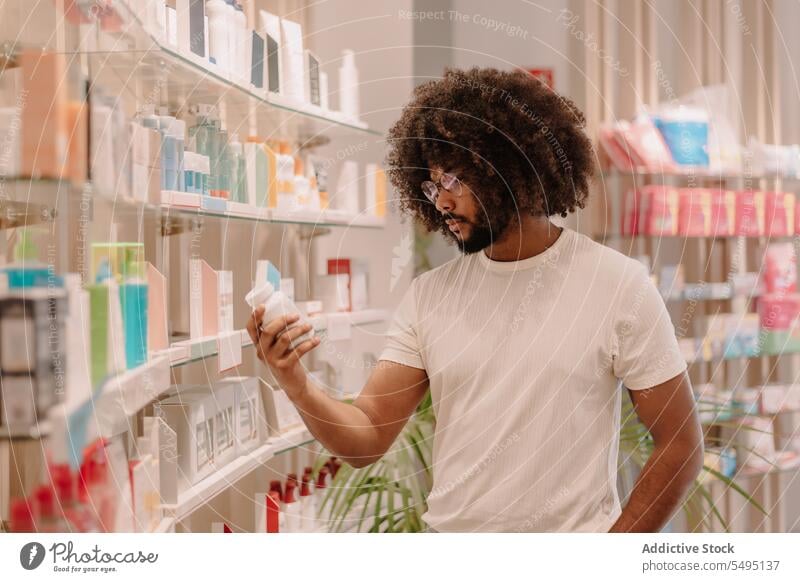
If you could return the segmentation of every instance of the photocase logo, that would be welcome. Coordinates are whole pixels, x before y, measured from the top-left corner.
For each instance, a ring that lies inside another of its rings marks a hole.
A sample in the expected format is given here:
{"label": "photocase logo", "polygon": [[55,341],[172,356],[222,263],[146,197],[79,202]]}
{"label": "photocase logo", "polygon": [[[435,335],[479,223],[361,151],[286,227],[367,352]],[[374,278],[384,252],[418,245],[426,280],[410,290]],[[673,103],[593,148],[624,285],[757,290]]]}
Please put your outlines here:
{"label": "photocase logo", "polygon": [[25,544],[20,551],[20,562],[23,568],[27,570],[33,570],[41,565],[45,557],[45,549],[43,545],[37,542],[30,542]]}

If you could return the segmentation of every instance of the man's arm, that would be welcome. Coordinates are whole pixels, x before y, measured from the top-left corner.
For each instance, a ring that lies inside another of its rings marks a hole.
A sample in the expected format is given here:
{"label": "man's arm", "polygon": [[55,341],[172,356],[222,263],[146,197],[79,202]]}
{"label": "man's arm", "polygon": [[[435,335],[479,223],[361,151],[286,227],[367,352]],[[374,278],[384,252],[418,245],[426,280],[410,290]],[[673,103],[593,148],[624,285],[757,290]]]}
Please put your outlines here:
{"label": "man's arm", "polygon": [[652,435],[654,442],[654,450],[637,480],[628,502],[610,532],[659,532],[679,507],[702,468],[703,460],[703,446],[702,431],[695,408],[695,403],[688,377],[683,373],[650,389],[629,391],[638,417]]}
{"label": "man's arm", "polygon": [[317,338],[304,342],[293,350],[289,349],[290,342],[308,331],[311,326],[299,326],[285,332],[287,326],[299,320],[297,315],[279,318],[269,323],[264,330],[259,329],[264,308],[258,308],[248,322],[247,328],[255,346],[259,359],[269,366],[280,386],[295,405],[311,433],[329,451],[355,467],[362,467],[377,461],[390,447],[428,389],[428,377],[424,370],[382,360],[371,375],[366,385],[352,405],[329,397],[307,377],[300,358],[320,344]]}

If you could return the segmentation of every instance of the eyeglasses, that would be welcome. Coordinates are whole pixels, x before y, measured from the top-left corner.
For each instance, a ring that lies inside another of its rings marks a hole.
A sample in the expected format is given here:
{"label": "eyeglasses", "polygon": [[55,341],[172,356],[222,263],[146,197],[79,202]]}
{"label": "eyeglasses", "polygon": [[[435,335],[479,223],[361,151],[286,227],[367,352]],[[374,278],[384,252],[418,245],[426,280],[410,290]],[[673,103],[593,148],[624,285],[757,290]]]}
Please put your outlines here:
{"label": "eyeglasses", "polygon": [[453,174],[447,173],[443,173],[438,181],[439,182],[427,181],[422,182],[421,187],[423,192],[430,202],[435,204],[439,196],[440,188],[442,188],[459,198],[462,194],[462,185],[459,179]]}

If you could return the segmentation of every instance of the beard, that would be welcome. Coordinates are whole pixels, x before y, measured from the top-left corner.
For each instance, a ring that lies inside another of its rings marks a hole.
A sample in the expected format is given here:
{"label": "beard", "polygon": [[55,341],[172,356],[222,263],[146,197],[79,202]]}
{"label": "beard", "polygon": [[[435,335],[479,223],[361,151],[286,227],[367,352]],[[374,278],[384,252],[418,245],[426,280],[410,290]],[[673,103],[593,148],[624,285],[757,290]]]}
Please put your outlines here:
{"label": "beard", "polygon": [[465,238],[454,233],[449,233],[454,239],[461,252],[466,255],[475,253],[483,250],[495,242],[497,242],[505,232],[511,220],[502,217],[494,220],[494,225],[490,224],[487,219],[480,222],[472,222],[463,217],[449,214],[448,218],[454,218],[465,224],[469,224],[470,228],[470,233],[469,237]]}

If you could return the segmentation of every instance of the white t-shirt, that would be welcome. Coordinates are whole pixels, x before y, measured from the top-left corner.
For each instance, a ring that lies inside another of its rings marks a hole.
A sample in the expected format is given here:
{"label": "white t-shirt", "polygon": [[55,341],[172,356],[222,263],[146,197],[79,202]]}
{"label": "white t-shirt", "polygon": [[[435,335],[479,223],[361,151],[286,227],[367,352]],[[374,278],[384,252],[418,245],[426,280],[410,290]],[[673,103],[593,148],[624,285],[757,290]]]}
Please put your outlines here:
{"label": "white t-shirt", "polygon": [[482,252],[458,258],[415,279],[396,312],[381,359],[427,370],[436,419],[433,453],[433,486],[423,520],[436,531],[608,531],[621,512],[616,486],[621,397],[620,381],[633,391],[652,387],[676,376],[686,369],[666,307],[642,264],[565,227],[556,242],[541,254],[516,262],[493,262]]}

